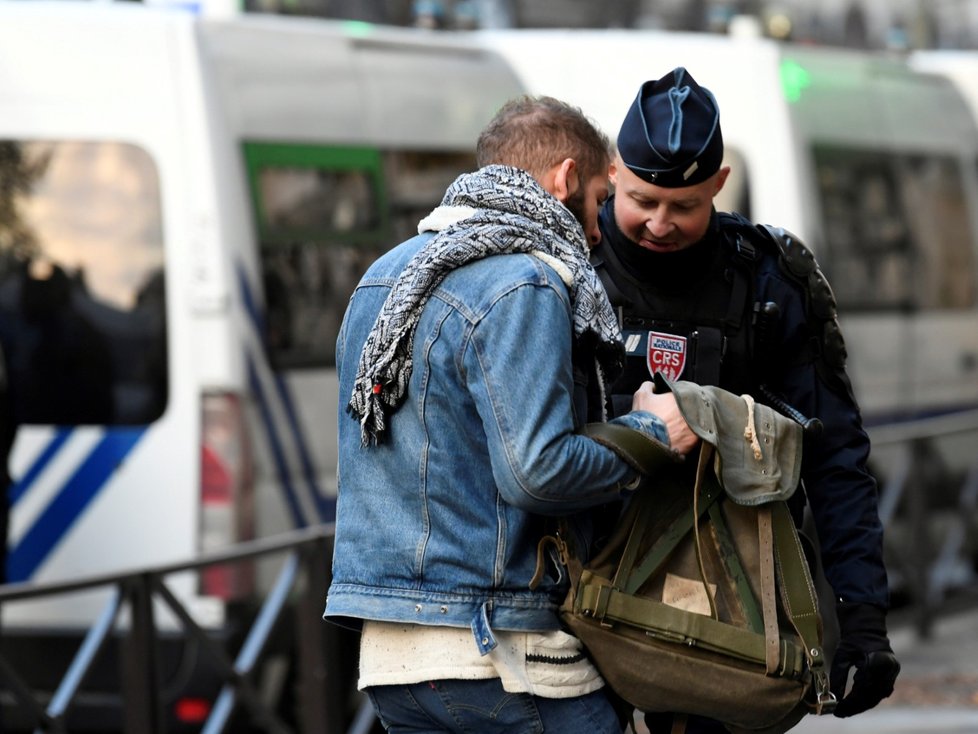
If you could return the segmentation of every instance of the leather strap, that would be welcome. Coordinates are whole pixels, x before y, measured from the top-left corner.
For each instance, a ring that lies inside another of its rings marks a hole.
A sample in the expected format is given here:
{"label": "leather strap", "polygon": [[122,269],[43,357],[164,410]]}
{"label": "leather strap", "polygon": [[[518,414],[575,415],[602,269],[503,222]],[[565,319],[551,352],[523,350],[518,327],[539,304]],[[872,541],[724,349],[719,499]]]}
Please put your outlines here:
{"label": "leather strap", "polygon": [[828,674],[824,653],[819,642],[822,637],[822,624],[818,609],[817,597],[805,556],[793,524],[790,512],[785,503],[773,503],[772,509],[776,562],[781,577],[804,578],[807,584],[780,584],[782,602],[794,627],[804,646],[806,657],[814,679],[817,699],[816,710],[818,714],[830,713],[835,708],[836,700],[829,688]]}
{"label": "leather strap", "polygon": [[772,676],[779,668],[779,646],[780,637],[777,616],[773,531],[771,507],[769,505],[758,508],[758,531],[760,567],[760,592],[764,629],[766,656],[766,673]]}

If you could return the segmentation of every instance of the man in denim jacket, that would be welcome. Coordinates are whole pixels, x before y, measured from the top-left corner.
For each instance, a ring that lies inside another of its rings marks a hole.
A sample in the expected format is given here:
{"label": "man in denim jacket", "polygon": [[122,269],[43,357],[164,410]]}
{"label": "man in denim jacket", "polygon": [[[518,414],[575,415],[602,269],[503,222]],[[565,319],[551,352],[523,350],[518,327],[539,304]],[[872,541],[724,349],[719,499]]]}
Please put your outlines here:
{"label": "man in denim jacket", "polygon": [[[384,727],[401,732],[551,732],[590,734],[622,731],[599,678],[576,639],[560,630],[557,609],[567,586],[541,543],[555,517],[574,515],[585,534],[591,509],[623,498],[638,485],[637,472],[610,450],[574,431],[590,417],[586,392],[600,394],[603,382],[620,368],[623,351],[615,316],[588,259],[588,242],[598,242],[597,211],[607,194],[608,141],[578,110],[553,99],[525,97],[506,104],[480,136],[477,148],[480,170],[457,178],[436,210],[418,225],[420,234],[392,250],[369,269],[353,295],[337,340],[337,359],[341,400],[339,420],[339,489],[334,560],[325,618],[362,627],[359,688],[366,690]],[[653,395],[650,382],[635,394],[634,411],[615,419],[686,452],[696,440],[680,417],[672,394]]]}

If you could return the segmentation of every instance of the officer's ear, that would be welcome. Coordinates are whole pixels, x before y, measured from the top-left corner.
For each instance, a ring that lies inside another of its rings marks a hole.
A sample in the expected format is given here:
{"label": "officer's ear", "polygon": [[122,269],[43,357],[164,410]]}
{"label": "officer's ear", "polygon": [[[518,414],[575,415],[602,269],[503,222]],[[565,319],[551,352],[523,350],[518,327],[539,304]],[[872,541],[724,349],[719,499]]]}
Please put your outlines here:
{"label": "officer's ear", "polygon": [[576,163],[573,158],[567,158],[549,170],[545,177],[545,181],[541,182],[544,187],[562,203],[566,202],[570,197],[574,195],[580,185]]}
{"label": "officer's ear", "polygon": [[731,170],[730,166],[722,166],[718,171],[716,176],[713,197],[719,194],[723,187]]}

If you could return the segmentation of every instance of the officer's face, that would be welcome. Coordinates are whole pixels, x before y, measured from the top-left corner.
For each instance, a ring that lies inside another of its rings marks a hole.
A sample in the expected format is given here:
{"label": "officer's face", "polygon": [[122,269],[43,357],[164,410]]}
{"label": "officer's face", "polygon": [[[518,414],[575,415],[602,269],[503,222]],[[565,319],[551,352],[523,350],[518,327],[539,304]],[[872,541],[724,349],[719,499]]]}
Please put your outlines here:
{"label": "officer's face", "polygon": [[611,168],[611,180],[615,188],[615,215],[618,226],[627,237],[642,247],[655,252],[670,252],[685,249],[700,240],[706,233],[711,216],[714,196],[721,190],[730,168],[724,167],[706,181],[684,188],[664,188],[649,183],[632,173],[618,158]]}

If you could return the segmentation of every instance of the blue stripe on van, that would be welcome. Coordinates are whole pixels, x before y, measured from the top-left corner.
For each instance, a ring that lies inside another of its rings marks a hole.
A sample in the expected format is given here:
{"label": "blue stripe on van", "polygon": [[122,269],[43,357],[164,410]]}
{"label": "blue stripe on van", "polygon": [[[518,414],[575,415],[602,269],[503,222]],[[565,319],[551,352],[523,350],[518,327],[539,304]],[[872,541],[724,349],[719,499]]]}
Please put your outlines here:
{"label": "blue stripe on van", "polygon": [[265,341],[264,336],[266,332],[266,325],[262,310],[256,302],[254,296],[253,291],[248,280],[247,274],[242,266],[238,262],[237,272],[239,284],[239,288],[245,309],[249,316],[255,332],[258,338],[258,343],[264,345]]}
{"label": "blue stripe on van", "polygon": [[[99,442],[24,536],[10,551],[7,564],[8,580],[14,582],[27,580],[32,576],[78,519],[146,432],[147,427],[131,428],[110,428]],[[59,433],[54,440],[61,438]]]}
{"label": "blue stripe on van", "polygon": [[281,372],[271,368],[267,352],[264,348],[265,321],[264,312],[256,300],[245,270],[238,264],[237,273],[242,300],[256,338],[255,342],[264,346],[258,356],[267,365],[275,384],[275,393],[288,422],[289,435],[298,455],[302,470],[302,476],[314,504],[318,517],[306,518],[298,499],[296,486],[291,475],[282,446],[282,438],[275,424],[269,402],[273,397],[264,391],[250,352],[246,351],[250,384],[258,400],[264,427],[289,509],[296,527],[301,527],[317,522],[329,522],[335,519],[335,499],[329,500],[324,497],[316,480],[314,464],[305,439],[288,385]]}
{"label": "blue stripe on van", "polygon": [[303,527],[307,524],[293,486],[279,436],[275,428],[268,403],[267,397],[264,391],[251,355],[246,351],[245,357],[247,364],[250,384],[256,398],[268,440],[269,447],[273,457],[288,507],[292,515],[292,519],[295,527]]}
{"label": "blue stripe on van", "polygon": [[11,508],[20,500],[40,474],[47,466],[72,434],[73,429],[68,427],[59,427],[53,437],[20,479],[13,483],[7,493]]}
{"label": "blue stripe on van", "polygon": [[316,478],[314,466],[299,421],[288,385],[279,373],[275,373],[276,386],[290,425],[297,446],[304,475],[313,497],[319,516],[319,522],[331,522],[335,520],[335,499],[329,500],[325,498]]}

